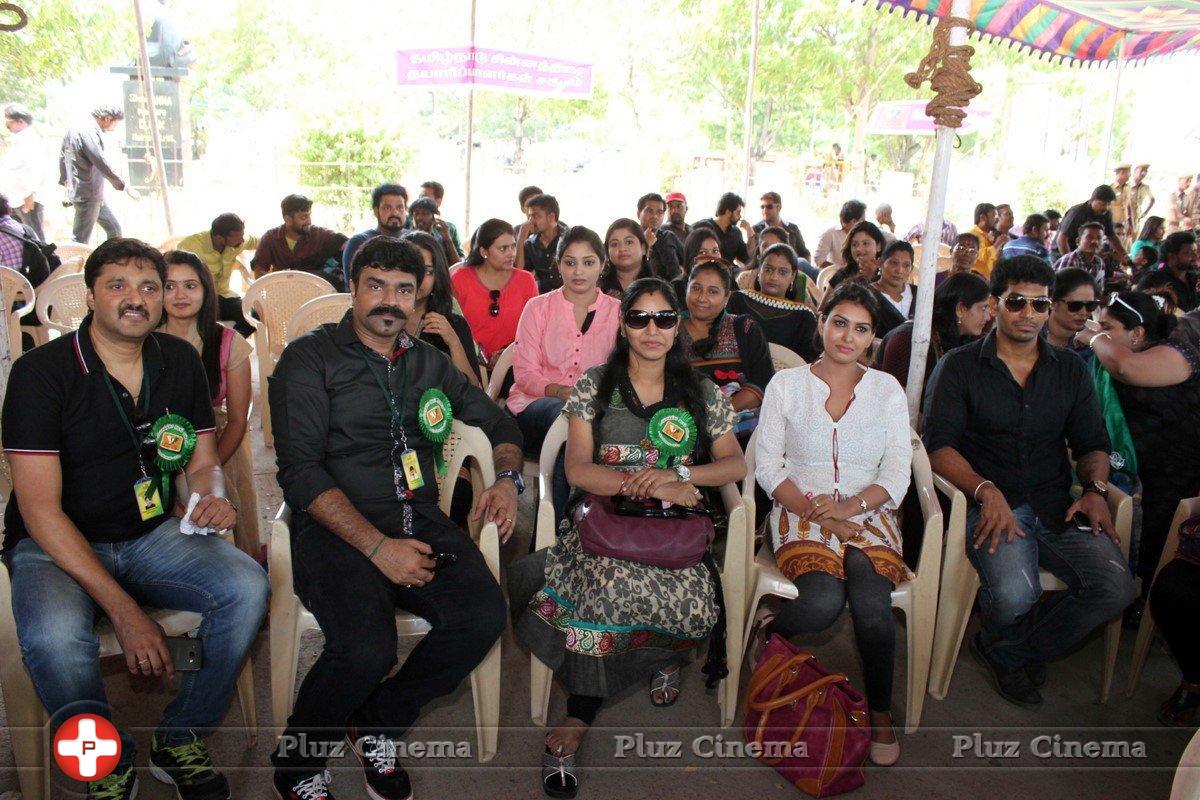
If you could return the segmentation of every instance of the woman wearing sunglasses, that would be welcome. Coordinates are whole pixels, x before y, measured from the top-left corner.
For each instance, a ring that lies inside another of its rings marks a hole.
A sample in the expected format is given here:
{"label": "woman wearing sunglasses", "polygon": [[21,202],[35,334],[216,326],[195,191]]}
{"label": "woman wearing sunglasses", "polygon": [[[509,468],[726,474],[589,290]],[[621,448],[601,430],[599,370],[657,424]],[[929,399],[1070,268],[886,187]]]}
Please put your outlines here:
{"label": "woman wearing sunglasses", "polygon": [[[597,234],[584,226],[571,227],[560,239],[557,262],[564,285],[560,288],[533,298],[526,305],[519,322],[513,354],[513,385],[507,400],[507,408],[515,415],[522,432],[526,454],[537,459],[547,432],[559,416],[577,379],[589,369],[606,361],[613,347],[619,322],[620,301],[600,291],[597,285],[604,261],[602,244]],[[569,491],[560,458],[555,470],[554,501],[556,517],[560,519],[565,508]]]}
{"label": "woman wearing sunglasses", "polygon": [[[1074,350],[1073,337],[1085,328],[1087,321],[1100,305],[1094,277],[1087,270],[1072,267],[1056,271],[1053,290],[1051,312],[1045,328],[1047,341],[1056,346]],[[1090,355],[1084,350],[1080,352],[1090,359]]]}
{"label": "woman wearing sunglasses", "polygon": [[775,374],[767,340],[762,328],[751,317],[727,313],[726,307],[731,295],[732,277],[724,262],[715,260],[700,263],[692,269],[688,279],[681,337],[685,353],[695,368],[715,383],[729,397],[734,409],[738,413],[737,436],[744,447],[757,423],[757,415],[766,386]]}
{"label": "woman wearing sunglasses", "polygon": [[769,606],[760,613],[755,627],[765,635],[777,634],[786,638],[823,631],[834,624],[848,601],[863,667],[872,728],[870,758],[883,767],[899,759],[899,744],[892,729],[891,702],[896,627],[891,612],[891,591],[912,575],[904,564],[897,510],[910,484],[912,449],[904,389],[888,374],[862,366],[858,360],[872,344],[879,318],[878,298],[869,288],[853,281],[839,287],[830,296],[821,320],[823,356],[813,364],[782,371],[767,389],[756,446],[756,480],[775,501],[769,517],[775,561],[784,575],[796,585],[797,598],[782,604],[772,618]]}
{"label": "woman wearing sunglasses", "polygon": [[517,244],[511,226],[502,220],[491,219],[482,224],[473,239],[474,244],[463,265],[452,274],[451,281],[454,294],[490,369],[502,350],[514,341],[521,314],[527,301],[538,294],[536,282],[530,272],[515,268]]}
{"label": "woman wearing sunglasses", "polygon": [[[190,342],[201,355],[209,385],[217,426],[217,455],[226,475],[226,488],[231,502],[244,508],[256,508],[257,504],[252,457],[248,444],[244,447],[252,390],[251,385],[250,344],[233,330],[218,323],[218,296],[211,272],[199,258],[190,251],[172,250],[164,254],[167,270],[164,292],[162,330]],[[257,513],[240,514],[234,531],[237,545],[253,558],[260,556],[260,533]],[[179,499],[186,505],[186,497]]]}
{"label": "woman wearing sunglasses", "polygon": [[[1200,494],[1200,462],[1195,455],[1200,451],[1200,356],[1191,347],[1168,338],[1176,325],[1176,318],[1162,310],[1161,299],[1139,292],[1116,292],[1099,314],[1100,331],[1094,338],[1141,353],[1160,344],[1173,349],[1193,366],[1189,378],[1167,387],[1147,388],[1124,382],[1118,373],[1111,373],[1098,361],[1094,373],[1114,446],[1132,437],[1134,468],[1142,488],[1142,525],[1135,570],[1142,579],[1142,598],[1147,596],[1179,500]],[[1126,427],[1124,437],[1113,435],[1111,421],[1113,410]],[[1194,713],[1198,697],[1187,699]]]}
{"label": "woman wearing sunglasses", "polygon": [[[532,597],[515,626],[516,637],[554,671],[568,694],[566,717],[546,737],[542,765],[542,788],[551,797],[573,797],[578,787],[575,754],[604,699],[651,678],[650,703],[660,707],[673,705],[679,697],[679,668],[689,652],[714,630],[720,613],[710,557],[693,567],[670,569],[585,553],[576,523],[562,526],[556,544],[509,566],[511,599]],[[575,384],[564,410],[569,422],[566,468],[572,487],[592,495],[653,499],[691,508],[700,502],[700,487],[718,487],[745,477],[745,459],[733,434],[734,414],[727,397],[690,367],[680,342],[678,305],[668,284],[656,278],[636,280],[623,298],[617,343],[607,363],[589,369]],[[672,468],[655,468],[667,447],[653,421],[673,416],[692,426],[695,447]],[[649,523],[631,516],[630,525]],[[661,447],[647,444],[655,436]]]}

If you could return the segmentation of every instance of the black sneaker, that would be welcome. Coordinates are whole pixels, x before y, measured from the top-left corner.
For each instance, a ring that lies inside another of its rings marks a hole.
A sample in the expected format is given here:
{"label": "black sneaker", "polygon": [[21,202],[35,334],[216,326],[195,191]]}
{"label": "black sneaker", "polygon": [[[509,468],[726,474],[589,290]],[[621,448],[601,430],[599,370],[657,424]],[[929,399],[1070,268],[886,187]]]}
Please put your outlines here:
{"label": "black sneaker", "polygon": [[1047,671],[1045,663],[1030,662],[1032,663],[1026,664],[1024,668],[1033,686],[1039,689],[1046,684],[1047,676]]}
{"label": "black sneaker", "polygon": [[192,733],[192,741],[172,746],[161,744],[156,735],[152,739],[149,763],[151,775],[163,783],[174,784],[179,800],[230,800],[230,791],[227,779],[213,767],[212,760],[206,746],[200,738]]}
{"label": "black sneaker", "polygon": [[367,793],[374,800],[411,800],[412,796],[411,786],[407,773],[397,762],[397,741],[383,736],[375,736],[371,735],[359,736],[355,728],[351,727],[347,733],[347,740],[364,771],[364,781]]}
{"label": "black sneaker", "polygon": [[329,770],[308,774],[301,774],[276,770],[273,777],[273,785],[275,796],[280,800],[334,800],[328,788],[331,777]]}
{"label": "black sneaker", "polygon": [[1032,709],[1040,707],[1043,701],[1039,692],[1032,682],[1025,668],[1011,669],[996,663],[988,655],[982,643],[980,634],[976,633],[970,642],[970,650],[975,658],[986,667],[996,689],[1003,698],[1019,706]]}
{"label": "black sneaker", "polygon": [[138,788],[137,778],[132,765],[128,765],[124,770],[115,771],[104,779],[87,783],[86,797],[90,800],[132,800],[136,797]]}

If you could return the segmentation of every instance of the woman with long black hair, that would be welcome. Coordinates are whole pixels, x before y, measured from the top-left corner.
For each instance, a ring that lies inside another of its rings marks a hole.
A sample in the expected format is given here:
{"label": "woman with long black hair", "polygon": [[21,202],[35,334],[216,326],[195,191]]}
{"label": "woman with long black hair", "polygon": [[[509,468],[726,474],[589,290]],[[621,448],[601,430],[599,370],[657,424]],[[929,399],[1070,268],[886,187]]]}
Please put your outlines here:
{"label": "woman with long black hair", "polygon": [[873,223],[863,220],[856,224],[849,232],[842,249],[843,267],[836,271],[830,279],[826,292],[830,292],[842,282],[853,280],[869,284],[874,281],[880,262],[881,255],[886,245],[886,241],[881,230]]}
{"label": "woman with long black hair", "polygon": [[[817,321],[815,314],[806,302],[807,277],[801,272],[800,259],[789,245],[780,243],[772,245],[763,252],[752,286],[733,293],[727,306],[729,313],[737,315],[749,314],[761,325],[768,342],[781,345],[798,354],[807,362],[815,360],[819,353],[816,343]],[[772,229],[768,228],[763,235],[764,239]]]}
{"label": "woman with long black hair", "polygon": [[455,311],[449,271],[443,246],[429,233],[417,230],[403,232],[401,238],[417,246],[421,252],[425,265],[424,276],[417,288],[413,313],[406,322],[406,329],[409,334],[432,345],[447,355],[458,369],[477,387],[482,386],[477,350],[469,324],[463,316]]}
{"label": "woman with long black hair", "polygon": [[[546,736],[541,785],[554,797],[574,796],[578,783],[574,755],[605,697],[652,677],[650,700],[654,706],[671,706],[679,697],[679,670],[684,657],[717,626],[720,602],[711,555],[692,567],[673,569],[586,553],[578,530],[583,517],[578,506],[559,530],[558,543],[510,566],[510,599],[532,598],[515,625],[516,637],[553,671],[568,693],[567,716]],[[569,422],[566,468],[571,485],[589,496],[652,499],[691,508],[701,502],[701,487],[718,487],[745,477],[745,460],[733,433],[734,414],[727,398],[691,368],[679,340],[679,308],[669,284],[651,277],[632,283],[623,300],[617,343],[607,363],[589,369],[575,385],[564,410]],[[689,433],[695,449],[671,453],[676,429],[663,423],[669,419]],[[648,519],[629,518],[629,525],[649,525]]]}
{"label": "woman with long black hair", "polygon": [[606,256],[598,285],[602,292],[619,300],[623,297],[625,291],[635,280],[654,276],[649,257],[650,247],[644,231],[639,223],[627,218],[621,218],[611,223],[604,237]]}
{"label": "woman with long black hair", "polygon": [[473,245],[464,262],[451,277],[452,290],[470,326],[473,337],[480,345],[488,365],[493,366],[498,355],[515,339],[517,326],[526,302],[538,294],[538,288],[531,272],[515,268],[518,243],[509,224],[500,219],[489,219],[481,225],[473,238]]}

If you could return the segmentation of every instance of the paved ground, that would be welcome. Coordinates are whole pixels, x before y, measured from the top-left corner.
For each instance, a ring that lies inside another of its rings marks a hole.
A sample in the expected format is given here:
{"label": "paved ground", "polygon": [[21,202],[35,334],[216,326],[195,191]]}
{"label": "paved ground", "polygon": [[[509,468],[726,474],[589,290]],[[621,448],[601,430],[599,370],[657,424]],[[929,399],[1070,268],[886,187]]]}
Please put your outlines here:
{"label": "paved ground", "polygon": [[[1138,692],[1129,700],[1122,693],[1134,636],[1128,631],[1123,638],[1113,696],[1107,705],[1098,704],[1101,644],[1097,637],[1050,669],[1044,708],[1032,713],[1007,704],[994,693],[980,668],[964,652],[947,701],[927,699],[920,732],[901,738],[903,753],[898,766],[868,770],[866,786],[854,794],[861,798],[1115,798],[1168,798],[1174,767],[1192,732],[1163,729],[1155,721],[1156,706],[1177,685],[1178,672],[1163,647],[1154,646]],[[584,769],[580,798],[688,798],[804,796],[760,762],[713,751],[744,740],[739,726],[721,730],[715,698],[706,694],[697,664],[685,669],[681,700],[669,710],[651,707],[645,688],[626,693],[603,708],[579,755]],[[503,640],[503,692],[498,754],[490,764],[478,764],[469,684],[428,708],[411,742],[452,742],[459,753],[469,749],[469,757],[405,759],[418,798],[462,797],[498,800],[541,797],[537,764],[544,732],[529,721],[529,657],[507,632]],[[263,725],[256,748],[246,751],[236,702],[225,716],[225,728],[209,738],[216,758],[230,775],[235,799],[271,797],[267,759],[271,746],[267,636],[262,633],[253,648],[258,718]],[[135,730],[142,765],[148,750],[150,733],[169,694],[131,679],[116,660],[105,664],[107,686],[121,726]],[[846,672],[862,686],[849,623],[844,615],[834,630],[812,643],[823,663]],[[274,454],[262,447],[257,420],[253,425],[263,537],[281,497],[274,479]],[[1055,742],[1119,742],[1129,757],[1103,758],[1063,757]],[[359,774],[349,758],[334,764],[337,798],[366,798]],[[0,731],[0,795],[18,785],[6,728]],[[524,498],[517,540],[506,547],[505,560],[525,552],[533,524],[532,501]],[[895,707],[903,714],[905,677],[903,625],[897,649]],[[174,797],[173,792],[144,773],[138,797],[149,800]],[[301,679],[321,648],[320,634],[305,638],[299,674]],[[55,797],[82,797],[79,786],[55,774]],[[565,699],[556,686],[551,705],[551,719],[562,717]],[[679,742],[680,757],[671,757],[672,742]]]}

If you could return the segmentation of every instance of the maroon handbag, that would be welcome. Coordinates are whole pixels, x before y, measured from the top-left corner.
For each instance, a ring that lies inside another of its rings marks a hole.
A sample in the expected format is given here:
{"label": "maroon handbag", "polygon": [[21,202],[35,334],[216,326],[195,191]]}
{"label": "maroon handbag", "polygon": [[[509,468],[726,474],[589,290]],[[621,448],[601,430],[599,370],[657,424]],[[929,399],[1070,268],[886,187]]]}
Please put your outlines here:
{"label": "maroon handbag", "polygon": [[772,635],[758,660],[751,678],[745,705],[744,731],[746,742],[756,745],[759,760],[775,768],[786,780],[813,797],[826,797],[850,791],[865,784],[863,768],[870,746],[870,724],[865,698],[855,690],[844,675],[826,673],[810,653],[804,652],[779,635]]}
{"label": "maroon handbag", "polygon": [[701,514],[686,514],[676,517],[639,517],[618,515],[610,498],[588,493],[575,507],[574,517],[583,551],[589,555],[607,557],[670,569],[682,569],[698,565],[716,535],[712,518]]}

